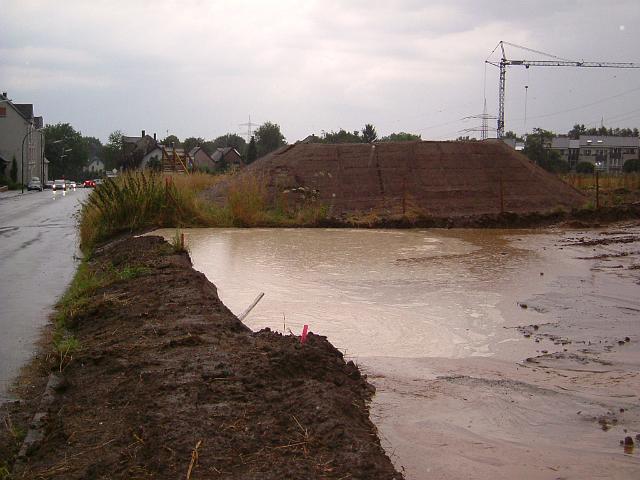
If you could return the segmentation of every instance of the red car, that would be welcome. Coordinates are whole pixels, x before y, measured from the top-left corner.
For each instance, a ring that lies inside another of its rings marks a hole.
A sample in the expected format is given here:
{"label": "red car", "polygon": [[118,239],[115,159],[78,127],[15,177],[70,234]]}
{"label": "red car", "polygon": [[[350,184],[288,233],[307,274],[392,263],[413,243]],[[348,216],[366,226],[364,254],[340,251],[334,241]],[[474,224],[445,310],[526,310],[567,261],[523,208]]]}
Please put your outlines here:
{"label": "red car", "polygon": [[83,187],[86,188],[95,188],[96,185],[94,181],[92,180],[85,180],[83,183]]}

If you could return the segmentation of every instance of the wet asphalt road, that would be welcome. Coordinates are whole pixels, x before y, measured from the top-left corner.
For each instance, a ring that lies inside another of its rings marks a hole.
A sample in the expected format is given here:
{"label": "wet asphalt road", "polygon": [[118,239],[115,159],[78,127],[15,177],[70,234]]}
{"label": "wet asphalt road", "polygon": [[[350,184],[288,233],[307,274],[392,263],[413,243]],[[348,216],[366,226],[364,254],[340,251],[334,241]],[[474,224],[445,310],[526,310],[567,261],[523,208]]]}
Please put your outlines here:
{"label": "wet asphalt road", "polygon": [[53,305],[64,291],[72,278],[77,264],[77,239],[75,214],[78,210],[80,202],[90,193],[82,189],[65,193],[46,190],[42,192],[29,192],[19,196],[14,193],[0,193],[0,403],[8,398],[8,387],[20,368],[32,355],[41,327],[46,324]]}

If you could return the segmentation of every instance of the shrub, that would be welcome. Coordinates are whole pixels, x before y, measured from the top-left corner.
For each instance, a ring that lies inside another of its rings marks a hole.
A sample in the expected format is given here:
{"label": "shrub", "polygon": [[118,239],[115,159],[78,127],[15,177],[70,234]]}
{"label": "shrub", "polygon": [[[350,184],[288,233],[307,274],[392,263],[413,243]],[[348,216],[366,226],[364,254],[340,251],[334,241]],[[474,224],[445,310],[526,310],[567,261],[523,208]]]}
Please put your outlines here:
{"label": "shrub", "polygon": [[623,166],[623,171],[626,173],[636,172],[640,172],[640,159],[630,159],[625,162]]}
{"label": "shrub", "polygon": [[594,173],[595,169],[594,165],[592,163],[588,162],[579,162],[576,166],[576,172],[579,173],[586,173],[584,174]]}

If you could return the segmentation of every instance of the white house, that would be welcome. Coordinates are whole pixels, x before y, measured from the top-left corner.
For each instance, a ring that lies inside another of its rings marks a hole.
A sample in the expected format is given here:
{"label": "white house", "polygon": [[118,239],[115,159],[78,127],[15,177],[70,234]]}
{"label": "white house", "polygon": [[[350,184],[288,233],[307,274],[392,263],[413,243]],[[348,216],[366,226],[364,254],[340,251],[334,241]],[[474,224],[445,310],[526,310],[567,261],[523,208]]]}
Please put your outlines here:
{"label": "white house", "polygon": [[84,171],[95,173],[100,173],[104,172],[105,168],[104,162],[101,159],[97,157],[93,157],[88,165],[83,168]]}

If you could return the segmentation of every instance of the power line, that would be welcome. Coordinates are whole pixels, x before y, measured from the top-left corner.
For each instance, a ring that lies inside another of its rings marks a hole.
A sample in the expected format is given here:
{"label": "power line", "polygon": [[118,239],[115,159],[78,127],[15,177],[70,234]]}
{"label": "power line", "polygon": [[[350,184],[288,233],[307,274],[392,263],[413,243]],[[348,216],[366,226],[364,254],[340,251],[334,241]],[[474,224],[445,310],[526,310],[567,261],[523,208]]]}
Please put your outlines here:
{"label": "power line", "polygon": [[[529,119],[545,118],[570,112],[579,110],[603,103],[604,103],[612,99],[618,98],[633,92],[640,91],[640,87],[637,87],[630,90],[614,95],[607,97],[601,99],[590,103],[551,113],[533,116],[525,117]],[[523,120],[522,116],[521,118],[516,118],[513,120]]]}

